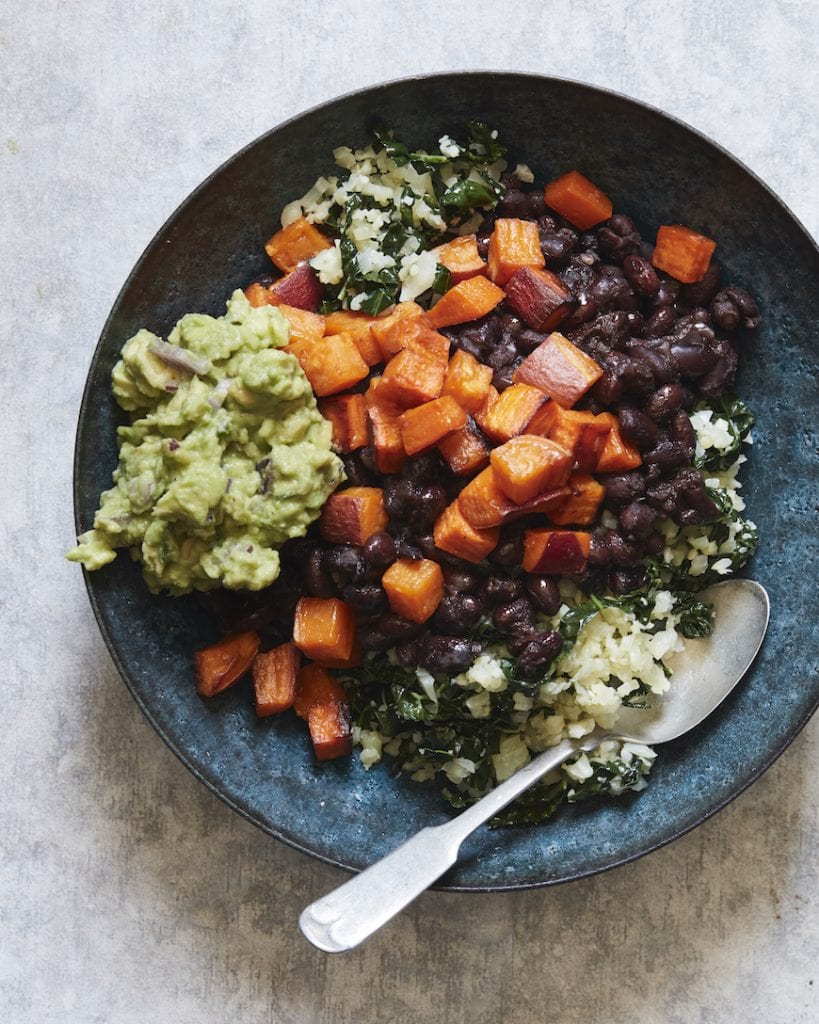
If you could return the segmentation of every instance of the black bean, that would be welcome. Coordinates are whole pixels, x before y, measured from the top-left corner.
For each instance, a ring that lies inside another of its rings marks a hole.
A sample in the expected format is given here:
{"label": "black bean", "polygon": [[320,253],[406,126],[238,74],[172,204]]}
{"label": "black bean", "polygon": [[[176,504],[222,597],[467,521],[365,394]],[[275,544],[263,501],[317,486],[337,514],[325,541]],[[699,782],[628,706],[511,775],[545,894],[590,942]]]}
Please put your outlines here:
{"label": "black bean", "polygon": [[661,533],[653,532],[643,539],[643,547],[647,555],[657,556],[664,550],[666,542],[665,538]]}
{"label": "black bean", "polygon": [[611,559],[611,552],[609,546],[609,537],[613,531],[607,530],[600,530],[591,534],[588,558],[588,565],[595,567],[606,565]]}
{"label": "black bean", "polygon": [[375,450],[371,447],[367,446],[356,451],[342,455],[347,482],[353,486],[376,486],[378,481]]}
{"label": "black bean", "polygon": [[683,286],[680,291],[680,297],[692,307],[699,307],[708,305],[718,290],[720,277],[720,271],[717,264],[711,263],[705,275],[700,281]]}
{"label": "black bean", "polygon": [[601,480],[605,487],[607,504],[614,508],[621,508],[646,494],[646,481],[642,474],[636,471],[628,473],[604,476]]}
{"label": "black bean", "polygon": [[394,640],[405,639],[418,635],[424,629],[424,625],[409,620],[393,612],[386,612],[379,617],[376,623],[379,631],[386,636],[390,637]]}
{"label": "black bean", "polygon": [[630,539],[643,540],[649,536],[657,519],[657,512],[642,501],[635,501],[624,508],[620,515],[620,526]]}
{"label": "black bean", "polygon": [[644,588],[648,581],[645,569],[641,567],[635,567],[628,569],[618,570],[608,574],[608,584],[610,589],[616,594],[625,594]]}
{"label": "black bean", "polygon": [[646,338],[662,337],[670,333],[674,326],[676,320],[676,316],[673,307],[669,305],[664,305],[656,309],[648,318],[643,328],[643,336]]}
{"label": "black bean", "polygon": [[542,343],[546,335],[527,327],[518,331],[515,340],[516,347],[519,353],[524,355],[528,355]]}
{"label": "black bean", "polygon": [[626,393],[640,396],[648,394],[655,388],[656,384],[651,367],[648,363],[630,355],[626,355],[622,361],[618,373],[623,388]]}
{"label": "black bean", "polygon": [[540,635],[536,628],[529,626],[522,626],[519,628],[507,633],[505,637],[506,646],[512,655],[516,656],[522,652],[531,641],[535,639]]}
{"label": "black bean", "polygon": [[599,258],[596,253],[580,253],[572,256],[568,263],[558,272],[558,277],[576,297],[581,298],[588,292],[597,275],[596,268],[599,263]]}
{"label": "black bean", "polygon": [[642,343],[632,340],[627,345],[628,354],[647,366],[650,370],[655,383],[658,387],[673,382],[675,378],[675,371],[672,362],[654,342],[648,341]]}
{"label": "black bean", "polygon": [[476,624],[480,620],[483,610],[482,604],[475,595],[465,594],[445,594],[433,615],[432,623],[436,629],[448,634],[457,634],[465,632]]}
{"label": "black bean", "polygon": [[708,398],[716,398],[733,385],[738,365],[738,358],[737,351],[727,338],[719,338],[715,343],[712,349],[717,358],[713,366],[698,381],[698,390]]}
{"label": "black bean", "polygon": [[663,473],[667,473],[688,463],[689,459],[685,446],[675,441],[661,439],[654,448],[644,453],[643,458],[644,466],[649,467],[656,466]]}
{"label": "black bean", "polygon": [[627,255],[623,261],[623,272],[627,280],[636,291],[645,296],[650,297],[655,297],[660,288],[660,279],[654,267],[645,259],[638,255]]}
{"label": "black bean", "polygon": [[417,649],[415,640],[409,640],[396,645],[394,649],[397,660],[403,667],[414,668],[417,664]]}
{"label": "black bean", "polygon": [[515,661],[515,671],[518,676],[524,679],[533,680],[544,673],[545,669],[558,655],[563,645],[563,640],[559,633],[553,631],[549,631],[530,641],[518,655]]}
{"label": "black bean", "polygon": [[645,322],[645,316],[638,310],[627,311],[627,319],[629,334],[633,337],[639,336],[642,332]]}
{"label": "black bean", "polygon": [[489,245],[491,236],[490,232],[483,231],[477,233],[477,245],[479,253],[482,259],[486,259],[488,255]]}
{"label": "black bean", "polygon": [[370,566],[379,569],[386,569],[395,559],[397,554],[395,542],[392,536],[386,531],[379,531],[369,537],[363,546],[362,553],[365,560]]}
{"label": "black bean", "polygon": [[527,193],[528,207],[528,219],[535,219],[544,215],[546,211],[546,205],[543,193],[539,190]]}
{"label": "black bean", "polygon": [[482,591],[487,602],[492,605],[509,603],[522,595],[523,591],[523,584],[519,579],[503,575],[492,573],[486,578]]}
{"label": "black bean", "polygon": [[356,583],[346,585],[342,590],[341,595],[344,601],[356,610],[367,613],[374,613],[382,610],[386,607],[387,599],[385,591],[380,585],[373,583]]}
{"label": "black bean", "polygon": [[623,386],[621,380],[611,370],[605,369],[602,375],[595,384],[592,392],[595,397],[605,408],[618,403],[622,400],[624,392]]}
{"label": "black bean", "polygon": [[720,291],[714,298],[711,305],[711,311],[714,322],[723,330],[732,331],[739,327],[741,319],[740,310],[730,297],[726,291]]}
{"label": "black bean", "polygon": [[533,574],[528,574],[525,578],[525,586],[531,598],[538,609],[548,616],[555,615],[561,606],[561,598],[558,584],[552,577]]}
{"label": "black bean", "polygon": [[480,574],[464,568],[446,567],[443,571],[446,590],[456,593],[473,593],[478,587],[482,578]]}
{"label": "black bean", "polygon": [[644,413],[632,406],[623,406],[617,414],[621,432],[627,441],[631,442],[641,450],[652,449],[657,442],[659,434],[657,425]]}
{"label": "black bean", "polygon": [[707,372],[713,365],[717,358],[707,343],[695,329],[691,328],[687,332],[684,337],[673,341],[670,346],[670,350],[683,376],[697,377]]}
{"label": "black bean", "polygon": [[376,624],[370,623],[359,625],[356,633],[360,646],[366,651],[386,651],[394,645],[395,639],[381,632]]}
{"label": "black bean", "polygon": [[688,455],[689,459],[693,458],[696,448],[696,433],[687,414],[683,409],[679,409],[673,416],[670,421],[669,428],[672,439],[683,445]]}
{"label": "black bean", "polygon": [[668,383],[663,385],[648,398],[644,406],[644,412],[656,422],[660,422],[671,417],[680,406],[682,401],[682,390],[679,384]]}
{"label": "black bean", "polygon": [[577,242],[577,234],[569,228],[563,228],[548,230],[539,229],[540,248],[547,262],[550,267],[561,264],[569,258]]}
{"label": "black bean", "polygon": [[620,233],[612,227],[613,217],[607,224],[599,227],[597,233],[600,249],[609,259],[621,261],[626,256],[639,252],[640,238],[635,232]]}
{"label": "black bean", "polygon": [[498,216],[523,219],[528,217],[530,208],[529,203],[528,196],[519,190],[508,190],[498,204],[496,210]]}
{"label": "black bean", "polygon": [[[360,550],[352,546],[346,545],[335,545],[324,549],[322,561],[323,567],[335,578],[338,585],[342,585],[349,580],[357,580],[362,578],[365,570],[365,562]],[[337,577],[341,578],[341,584]]]}
{"label": "black bean", "polygon": [[642,557],[641,547],[636,543],[628,540],[617,532],[612,532],[608,538],[608,544],[611,562],[619,568],[629,568],[639,563]]}
{"label": "black bean", "polygon": [[482,648],[479,642],[460,636],[429,635],[416,643],[416,655],[420,666],[431,672],[439,672],[452,675],[466,670],[480,654]]}
{"label": "black bean", "polygon": [[325,570],[322,549],[316,546],[309,554],[304,567],[304,578],[306,589],[311,596],[327,598],[335,596],[336,591],[330,577]]}
{"label": "black bean", "polygon": [[738,308],[742,316],[742,326],[747,329],[753,329],[757,327],[761,321],[761,315],[758,306],[752,297],[745,289],[732,285],[727,288],[726,292],[728,296]]}
{"label": "black bean", "polygon": [[512,527],[502,532],[499,543],[488,557],[491,562],[508,570],[514,570],[522,564],[523,556],[523,534],[520,528]]}
{"label": "black bean", "polygon": [[660,287],[653,299],[653,304],[654,308],[673,307],[677,301],[679,297],[681,286],[679,282],[670,278],[661,276],[660,279]]}
{"label": "black bean", "polygon": [[528,599],[521,597],[509,603],[497,606],[492,613],[492,621],[494,626],[502,632],[510,632],[521,627],[531,627],[534,623],[534,610]]}

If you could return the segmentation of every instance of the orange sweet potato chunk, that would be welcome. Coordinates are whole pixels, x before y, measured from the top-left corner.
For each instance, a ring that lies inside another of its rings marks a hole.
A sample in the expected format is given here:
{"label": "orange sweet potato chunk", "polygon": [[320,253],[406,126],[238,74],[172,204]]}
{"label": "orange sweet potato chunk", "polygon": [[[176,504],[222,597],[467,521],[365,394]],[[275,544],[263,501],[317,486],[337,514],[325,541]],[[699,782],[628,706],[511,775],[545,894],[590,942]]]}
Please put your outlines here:
{"label": "orange sweet potato chunk", "polygon": [[293,643],[287,642],[266,652],[257,654],[252,665],[252,676],[257,716],[264,717],[280,713],[292,706],[295,700],[297,677],[300,657],[299,652]]}
{"label": "orange sweet potato chunk", "polygon": [[590,525],[596,518],[605,495],[605,487],[588,474],[574,473],[566,483],[571,493],[556,507],[548,512],[549,520],[558,525]]}
{"label": "orange sweet potato chunk", "polygon": [[545,259],[541,250],[537,222],[511,218],[499,218],[495,223],[489,244],[488,265],[488,277],[496,284],[502,286],[522,267],[540,268],[545,266]]}
{"label": "orange sweet potato chunk", "polygon": [[526,572],[548,575],[579,574],[585,570],[590,544],[590,534],[582,531],[535,529],[524,532],[524,551],[523,566]]}
{"label": "orange sweet potato chunk", "polygon": [[566,487],[549,488],[523,503],[519,504],[511,500],[501,488],[492,465],[482,471],[462,489],[457,499],[460,510],[466,520],[476,529],[487,529],[536,512],[548,512],[563,501],[570,494]]}
{"label": "orange sweet potato chunk", "polygon": [[441,550],[472,563],[480,563],[497,545],[500,534],[500,528],[476,529],[464,517],[456,499],[440,515],[434,524],[433,535],[435,546]]}
{"label": "orange sweet potato chunk", "polygon": [[[539,387],[523,382],[518,382],[501,392],[482,417],[481,426],[485,433],[495,442],[503,442],[523,432],[535,414],[547,401],[547,396]],[[480,410],[476,417],[481,414]]]}
{"label": "orange sweet potato chunk", "polygon": [[352,652],[355,633],[355,616],[352,608],[343,601],[337,598],[302,597],[297,603],[294,621],[293,641],[305,656],[315,661],[348,659]]}
{"label": "orange sweet potato chunk", "polygon": [[639,450],[622,437],[616,417],[610,413],[601,413],[597,418],[602,422],[607,424],[609,429],[598,457],[596,471],[602,473],[619,473],[626,472],[639,466],[642,460]]}
{"label": "orange sweet potato chunk", "polygon": [[584,471],[592,471],[596,469],[599,456],[610,428],[609,422],[589,412],[569,409],[565,409],[556,402],[550,402],[530,423],[527,429],[527,433],[539,434],[557,443],[571,453],[574,467]]}
{"label": "orange sweet potato chunk", "polygon": [[331,396],[317,401],[320,414],[331,423],[333,448],[338,452],[351,452],[368,444],[368,432],[366,406],[363,394],[354,393]]}
{"label": "orange sweet potato chunk", "polygon": [[346,310],[338,310],[326,315],[324,332],[328,335],[346,333],[350,335],[358,348],[361,355],[368,366],[373,366],[384,361],[381,349],[372,333],[372,326],[377,322],[377,318],[358,312]]}
{"label": "orange sweet potato chunk", "polygon": [[432,325],[437,328],[463,323],[481,318],[490,312],[504,297],[504,290],[482,276],[473,276],[456,284],[443,295],[429,313],[429,319]]}
{"label": "orange sweet potato chunk", "polygon": [[467,414],[450,395],[445,395],[431,401],[407,410],[399,419],[405,451],[409,455],[414,455],[431,447],[451,432],[466,426]]}
{"label": "orange sweet potato chunk", "polygon": [[383,372],[381,388],[384,396],[404,407],[419,405],[433,400],[441,395],[446,369],[446,363],[442,363],[424,353],[413,348],[404,348],[389,360]]}
{"label": "orange sweet potato chunk", "polygon": [[405,347],[404,337],[409,324],[417,320],[429,327],[429,321],[425,310],[415,302],[404,302],[395,306],[390,313],[378,317],[371,325],[371,333],[382,352],[382,361],[387,361]]}
{"label": "orange sweet potato chunk", "polygon": [[413,560],[399,557],[383,574],[381,582],[393,611],[411,621],[419,623],[425,622],[433,615],[443,596],[444,590],[444,581],[442,569],[437,562],[427,559]]}
{"label": "orange sweet potato chunk", "polygon": [[346,701],[346,694],[342,685],[325,667],[314,664],[306,664],[298,672],[294,710],[298,717],[306,720],[311,707],[318,705],[325,705],[332,701]]}
{"label": "orange sweet potato chunk", "polygon": [[548,488],[562,486],[569,478],[572,467],[572,453],[547,438],[527,434],[514,437],[490,453],[490,460],[498,487],[515,503],[522,504]]}
{"label": "orange sweet potato chunk", "polygon": [[221,692],[237,682],[250,668],[258,651],[260,639],[255,630],[231,635],[216,643],[196,652],[194,656],[196,689],[200,696],[209,697]]}
{"label": "orange sweet potato chunk", "polygon": [[304,342],[311,344],[318,342],[323,336],[325,332],[325,318],[321,315],[284,304],[280,304],[278,308],[288,321],[290,330],[289,339],[289,344]]}
{"label": "orange sweet potato chunk", "polygon": [[318,343],[306,344],[295,353],[316,395],[321,397],[338,393],[347,389],[367,377],[369,369],[350,335],[343,333],[322,338]]}
{"label": "orange sweet potato chunk", "polygon": [[486,466],[489,460],[489,448],[483,435],[470,417],[465,426],[441,439],[437,447],[454,475],[465,476],[475,473]]}
{"label": "orange sweet potato chunk", "polygon": [[578,171],[574,170],[545,185],[544,195],[547,205],[580,230],[586,230],[610,218],[613,211],[613,205],[608,196]]}
{"label": "orange sweet potato chunk", "polygon": [[654,266],[682,282],[689,284],[702,280],[708,270],[712,256],[716,247],[716,242],[706,236],[702,235],[683,225],[665,225],[658,229],[655,248],[651,260]]}
{"label": "orange sweet potato chunk", "polygon": [[352,754],[352,718],[348,702],[333,700],[326,703],[316,704],[310,707],[307,716],[308,727],[316,759],[321,762]]}
{"label": "orange sweet potato chunk", "polygon": [[449,270],[452,284],[457,284],[472,277],[485,274],[487,267],[478,250],[476,234],[470,234],[456,237],[434,250],[438,258],[438,263]]}
{"label": "orange sweet potato chunk", "polygon": [[319,521],[319,531],[324,539],[335,544],[348,544],[362,546],[370,536],[386,529],[388,519],[384,504],[383,489],[376,487],[354,486],[335,492],[328,497],[322,509]]}
{"label": "orange sweet potato chunk", "polygon": [[399,472],[406,459],[399,419],[404,410],[385,394],[383,377],[373,377],[370,382],[365,399],[372,443],[376,451],[376,461],[378,470],[383,473],[392,473]]}
{"label": "orange sweet potato chunk", "polygon": [[443,385],[443,393],[451,395],[462,408],[473,413],[479,409],[485,400],[491,386],[493,373],[492,368],[479,362],[475,357],[462,349],[458,349],[449,361]]}
{"label": "orange sweet potato chunk", "polygon": [[527,383],[540,389],[565,408],[570,408],[589,390],[602,374],[602,368],[593,360],[560,333],[554,331],[516,368],[514,375],[515,383]]}
{"label": "orange sweet potato chunk", "polygon": [[285,273],[292,271],[300,263],[309,259],[324,249],[331,248],[333,243],[315,226],[302,217],[283,228],[272,236],[265,245],[265,249],[272,262]]}
{"label": "orange sweet potato chunk", "polygon": [[270,304],[277,304],[271,298],[271,294],[265,286],[258,282],[254,282],[246,287],[244,291],[245,296],[253,307],[259,307]]}

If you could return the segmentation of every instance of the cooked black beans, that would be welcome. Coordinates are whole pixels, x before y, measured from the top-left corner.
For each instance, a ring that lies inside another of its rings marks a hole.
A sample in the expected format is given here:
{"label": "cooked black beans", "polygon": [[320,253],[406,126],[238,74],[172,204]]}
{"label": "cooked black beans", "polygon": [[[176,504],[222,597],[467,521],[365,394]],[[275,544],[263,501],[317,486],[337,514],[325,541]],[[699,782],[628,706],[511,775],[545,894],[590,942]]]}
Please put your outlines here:
{"label": "cooked black beans", "polygon": [[492,573],[486,580],[482,589],[486,600],[489,604],[494,605],[503,603],[507,604],[523,594],[523,584],[520,579],[496,573]]}
{"label": "cooked black beans", "polygon": [[502,632],[513,632],[523,627],[532,627],[534,623],[534,610],[531,604],[526,598],[521,597],[511,602],[497,606],[493,611],[492,616],[493,625]]}
{"label": "cooked black beans", "polygon": [[482,646],[479,642],[457,635],[434,635],[430,634],[417,642],[415,648],[417,664],[431,672],[440,672],[452,675],[467,670],[481,652]]}
{"label": "cooked black beans", "polygon": [[660,279],[656,271],[649,261],[638,255],[627,255],[623,261],[623,272],[626,279],[633,288],[642,295],[652,297],[658,293],[660,286]]}
{"label": "cooked black beans", "polygon": [[626,439],[642,450],[652,449],[656,444],[659,436],[659,429],[656,423],[647,415],[635,407],[631,406],[624,406],[619,410],[618,417],[621,432]]}
{"label": "cooked black beans", "polygon": [[627,537],[632,540],[644,540],[649,536],[658,517],[657,512],[644,502],[640,501],[634,501],[625,507],[620,514],[620,524]]}
{"label": "cooked black beans", "polygon": [[362,553],[365,560],[369,565],[377,569],[386,569],[396,558],[396,546],[393,538],[387,531],[381,531],[370,536],[363,546]]}
{"label": "cooked black beans", "polygon": [[563,640],[559,633],[552,631],[534,636],[517,655],[515,662],[515,672],[520,678],[533,680],[541,676],[548,665],[556,658],[563,646]]}
{"label": "cooked black beans", "polygon": [[477,624],[483,614],[484,608],[482,603],[476,596],[466,593],[446,593],[442,599],[433,617],[432,623],[436,629],[447,634],[462,634]]}
{"label": "cooked black beans", "polygon": [[540,611],[549,616],[556,614],[560,607],[561,603],[560,591],[557,582],[553,577],[534,574],[527,574],[525,581],[526,590],[534,603]]}

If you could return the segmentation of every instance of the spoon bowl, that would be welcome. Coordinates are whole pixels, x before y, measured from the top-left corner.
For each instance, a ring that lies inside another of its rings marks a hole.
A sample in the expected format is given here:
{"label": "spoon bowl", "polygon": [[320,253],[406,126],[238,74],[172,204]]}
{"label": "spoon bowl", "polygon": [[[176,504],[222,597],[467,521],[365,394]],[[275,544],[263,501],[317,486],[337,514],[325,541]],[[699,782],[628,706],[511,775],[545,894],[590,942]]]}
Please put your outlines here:
{"label": "spoon bowl", "polygon": [[697,726],[726,699],[755,659],[768,627],[770,608],[767,591],[753,580],[735,579],[715,584],[700,595],[714,607],[714,628],[710,636],[686,641],[684,650],[669,660],[674,682],[667,694],[644,707],[623,708],[613,730],[596,729],[582,738],[568,738],[538,756],[466,810],[446,824],[425,828],[380,860],[304,910],[298,923],[309,942],[326,952],[342,952],[356,947],[391,919],[454,864],[463,840],[537,781],[578,752],[595,750],[603,741],[614,739],[652,745],[673,740]]}

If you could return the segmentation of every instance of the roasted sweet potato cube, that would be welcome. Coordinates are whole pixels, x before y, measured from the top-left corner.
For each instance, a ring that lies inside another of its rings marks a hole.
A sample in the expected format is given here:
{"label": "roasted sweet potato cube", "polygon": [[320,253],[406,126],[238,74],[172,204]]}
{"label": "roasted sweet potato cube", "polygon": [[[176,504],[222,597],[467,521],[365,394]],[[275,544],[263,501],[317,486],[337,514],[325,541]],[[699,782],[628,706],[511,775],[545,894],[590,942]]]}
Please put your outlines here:
{"label": "roasted sweet potato cube", "polygon": [[372,333],[372,325],[377,322],[377,318],[358,312],[346,310],[338,310],[327,315],[325,319],[325,333],[329,335],[343,333],[349,334],[353,339],[364,361],[370,366],[383,362],[383,355],[379,346]]}
{"label": "roasted sweet potato cube", "polygon": [[575,227],[586,230],[610,218],[614,209],[610,198],[578,171],[573,170],[544,186],[544,195],[547,205],[571,223]]}
{"label": "roasted sweet potato cube", "polygon": [[449,361],[443,385],[443,393],[451,395],[462,408],[473,413],[479,409],[485,400],[491,386],[493,373],[492,368],[479,362],[475,357],[462,349],[458,349]]}
{"label": "roasted sweet potato cube", "polygon": [[298,265],[292,271],[276,281],[268,289],[268,303],[277,305],[285,304],[296,308],[316,312],[324,294],[324,289],[313,269],[305,262]]}
{"label": "roasted sweet potato cube", "polygon": [[318,407],[321,415],[331,423],[333,448],[338,452],[347,453],[358,449],[368,444],[368,431],[366,405],[363,394],[355,393],[332,396],[319,400]]}
{"label": "roasted sweet potato cube", "polygon": [[610,413],[602,413],[596,418],[609,426],[608,432],[605,436],[596,467],[596,471],[602,473],[623,473],[635,468],[641,464],[642,460],[639,450],[623,438],[619,428],[619,424],[616,417]]}
{"label": "roasted sweet potato cube", "polygon": [[404,347],[414,349],[439,363],[446,369],[448,362],[451,343],[449,338],[430,327],[420,321],[415,321],[408,325],[405,335],[405,342]]}
{"label": "roasted sweet potato cube", "polygon": [[547,332],[554,330],[572,311],[577,303],[572,294],[556,275],[547,270],[528,267],[519,270],[510,278],[505,287],[507,303],[536,331]]}
{"label": "roasted sweet potato cube", "polygon": [[340,659],[345,660],[351,656],[355,632],[355,616],[352,608],[339,598],[302,597],[298,602],[295,613],[293,641],[305,656],[315,661]]}
{"label": "roasted sweet potato cube", "polygon": [[433,400],[441,394],[446,369],[446,365],[413,348],[404,348],[389,360],[383,372],[381,388],[385,397],[404,407],[416,406]]}
{"label": "roasted sweet potato cube", "polygon": [[383,378],[376,377],[371,379],[365,399],[372,443],[376,451],[376,461],[378,470],[382,473],[392,473],[399,472],[405,462],[406,456],[399,419],[404,410],[384,393]]}
{"label": "roasted sweet potato cube", "polygon": [[487,419],[499,398],[499,391],[491,384],[482,404],[474,413],[474,418],[479,427],[484,430]]}
{"label": "roasted sweet potato cube", "polygon": [[288,321],[289,327],[289,343],[305,342],[311,344],[319,341],[325,333],[325,318],[319,314],[284,304],[279,304],[278,308]]}
{"label": "roasted sweet potato cube", "polygon": [[490,439],[497,442],[503,442],[523,432],[539,408],[547,402],[547,396],[539,387],[524,383],[516,383],[501,392],[483,417],[481,427]]}
{"label": "roasted sweet potato cube", "polygon": [[200,696],[209,697],[221,692],[237,682],[250,668],[258,651],[260,639],[256,631],[247,631],[226,637],[217,643],[196,652],[194,656],[196,689]]}
{"label": "roasted sweet potato cube", "polygon": [[382,353],[383,361],[387,361],[405,347],[405,336],[408,325],[413,321],[418,320],[426,326],[430,326],[426,311],[415,302],[405,302],[397,304],[388,314],[378,317],[371,326],[371,332]]}
{"label": "roasted sweet potato cube", "polygon": [[454,475],[461,476],[470,475],[485,467],[489,460],[489,448],[484,436],[472,419],[468,418],[465,426],[441,439],[438,443],[438,449]]}
{"label": "roasted sweet potato cube", "polygon": [[353,486],[333,493],[327,499],[323,507],[319,521],[319,530],[324,539],[335,544],[347,544],[363,546],[369,537],[386,529],[388,519],[384,504],[383,489],[376,487]]}
{"label": "roasted sweet potato cube", "polygon": [[435,522],[433,530],[434,543],[437,548],[471,563],[479,563],[497,546],[500,534],[500,528],[496,526],[488,529],[476,529],[465,519],[456,500],[448,506]]}
{"label": "roasted sweet potato cube", "polygon": [[429,313],[429,319],[434,327],[439,328],[467,322],[481,318],[491,312],[504,298],[503,290],[483,276],[473,276],[456,284],[443,295]]}
{"label": "roasted sweet potato cube", "polygon": [[545,260],[540,245],[537,222],[510,218],[499,218],[495,223],[490,239],[488,258],[488,275],[490,280],[501,286],[505,285],[516,271],[524,267],[540,268],[545,266]]}
{"label": "roasted sweet potato cube", "polygon": [[266,652],[257,654],[252,664],[252,677],[254,689],[256,713],[260,718],[280,713],[292,706],[295,700],[297,679],[300,657],[298,650],[292,642],[286,642]]}
{"label": "roasted sweet potato cube", "polygon": [[428,403],[408,409],[400,418],[399,423],[401,428],[404,447],[408,455],[414,455],[431,447],[453,431],[466,426],[467,414],[450,395],[445,395]]}
{"label": "roasted sweet potato cube", "polygon": [[438,258],[438,263],[449,270],[452,284],[457,284],[464,280],[486,273],[486,264],[479,254],[476,234],[457,236],[434,250]]}
{"label": "roasted sweet potato cube", "polygon": [[548,575],[580,574],[585,570],[590,544],[590,533],[579,531],[536,529],[524,532],[524,551],[523,566],[526,572]]}
{"label": "roasted sweet potato cube", "polygon": [[569,478],[572,467],[572,453],[547,438],[528,434],[514,437],[490,452],[490,460],[498,486],[515,503],[522,504],[548,488],[563,486]]}
{"label": "roasted sweet potato cube", "polygon": [[607,422],[589,412],[566,409],[554,402],[550,402],[543,412],[533,419],[526,431],[547,437],[571,453],[573,467],[586,472],[596,469],[598,458],[610,428]]}
{"label": "roasted sweet potato cube", "polygon": [[490,466],[482,471],[462,489],[457,499],[460,510],[466,520],[476,529],[486,529],[537,512],[548,512],[559,504],[569,493],[566,487],[555,487],[539,493],[525,502],[519,504],[511,500],[500,487],[494,469]]}
{"label": "roasted sweet potato cube", "polygon": [[308,726],[315,756],[318,761],[325,761],[348,755],[352,752],[352,718],[349,705],[346,701],[331,701],[326,704],[318,704],[310,708],[307,718]]}
{"label": "roasted sweet potato cube", "polygon": [[318,343],[310,345],[296,354],[316,395],[321,396],[336,394],[347,389],[367,377],[369,370],[351,336],[346,333],[322,338]]}
{"label": "roasted sweet potato cube", "polygon": [[560,333],[554,331],[516,368],[514,375],[515,383],[527,383],[540,389],[565,408],[570,408],[589,390],[602,374],[602,368],[593,360]]}
{"label": "roasted sweet potato cube", "polygon": [[270,290],[259,282],[253,282],[244,289],[245,296],[253,307],[257,308],[269,304],[278,304],[271,300]]}
{"label": "roasted sweet potato cube", "polygon": [[265,245],[265,249],[272,262],[283,272],[290,272],[300,263],[309,259],[324,249],[333,247],[332,241],[302,216],[274,234]]}
{"label": "roasted sweet potato cube", "polygon": [[566,483],[571,493],[561,503],[547,513],[550,521],[558,525],[589,525],[596,519],[605,494],[605,487],[588,474],[582,473],[573,473]]}
{"label": "roasted sweet potato cube", "polygon": [[346,695],[343,685],[325,667],[314,664],[306,664],[297,673],[296,695],[293,707],[298,717],[306,720],[310,709],[315,706],[326,705],[333,701],[346,701]]}
{"label": "roasted sweet potato cube", "polygon": [[381,582],[393,611],[411,621],[419,623],[425,622],[433,615],[443,596],[444,590],[443,571],[437,562],[427,559],[413,560],[399,557],[383,574]]}
{"label": "roasted sweet potato cube", "polygon": [[708,269],[716,244],[713,240],[682,225],[665,225],[658,229],[655,248],[652,257],[653,265],[681,282],[689,284],[702,280]]}

